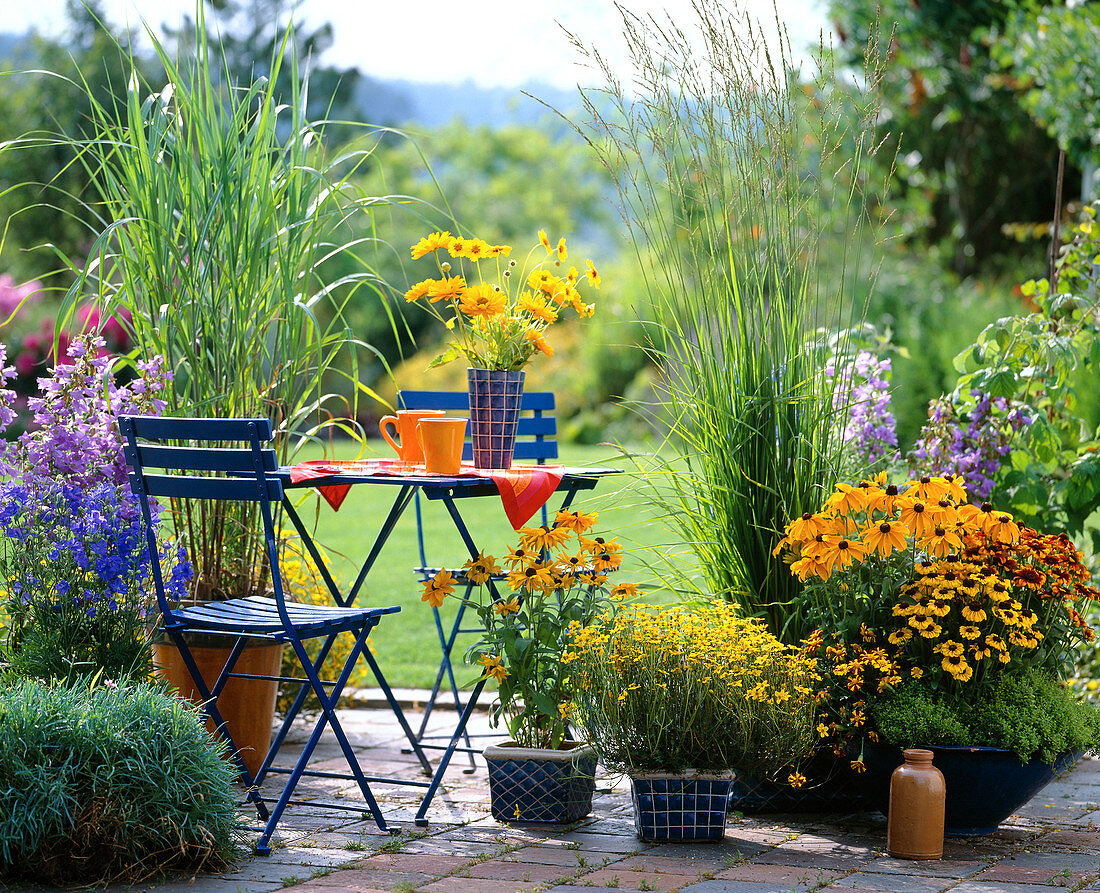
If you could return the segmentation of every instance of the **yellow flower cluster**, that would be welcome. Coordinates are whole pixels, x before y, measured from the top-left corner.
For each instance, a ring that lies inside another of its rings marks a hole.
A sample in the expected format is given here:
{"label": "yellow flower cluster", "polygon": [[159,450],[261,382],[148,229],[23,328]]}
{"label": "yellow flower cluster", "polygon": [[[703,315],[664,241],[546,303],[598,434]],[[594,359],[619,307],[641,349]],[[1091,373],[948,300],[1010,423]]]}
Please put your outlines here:
{"label": "yellow flower cluster", "polygon": [[[589,627],[575,629],[564,661],[571,663],[575,698],[583,703],[585,716],[595,723],[613,764],[635,768],[673,763],[699,767],[744,765],[745,760],[764,760],[763,772],[772,772],[797,761],[811,744],[818,678],[811,659],[779,642],[761,622],[738,617],[735,607],[719,602],[699,607],[662,608],[632,604]],[[638,742],[655,741],[650,752],[638,753]]]}
{"label": "yellow flower cluster", "polygon": [[1007,665],[1017,653],[1034,650],[1045,636],[1036,627],[1039,617],[1014,597],[1011,585],[1000,579],[995,570],[987,564],[950,557],[944,559],[917,563],[917,579],[903,587],[891,611],[900,624],[889,636],[889,641],[916,666],[923,659],[929,666],[938,659],[941,669],[960,683],[973,679],[975,665],[982,661],[993,660]]}
{"label": "yellow flower cluster", "polygon": [[[452,348],[436,362],[446,362],[463,353],[474,366],[493,369],[521,369],[536,351],[552,357],[554,352],[545,337],[547,327],[557,321],[566,306],[583,318],[593,315],[596,305],[585,303],[579,291],[582,281],[598,290],[602,280],[591,259],[582,274],[574,265],[560,275],[544,265],[562,266],[569,255],[563,238],[554,246],[544,231],[539,230],[538,241],[547,254],[532,261],[533,248],[522,267],[514,260],[499,263],[511,254],[511,246],[490,244],[479,239],[463,239],[445,231],[432,233],[411,246],[412,259],[435,255],[440,276],[415,283],[405,294],[407,303],[427,299],[427,308],[456,335]],[[441,259],[441,254],[474,264],[471,272],[452,275],[452,263]],[[479,262],[496,259],[496,282],[487,278]],[[444,302],[454,313],[446,319],[435,305]],[[475,274],[479,281],[470,281]]]}
{"label": "yellow flower cluster", "polygon": [[870,555],[883,558],[908,550],[938,559],[962,550],[964,537],[981,534],[995,543],[1013,543],[1019,539],[1020,530],[1009,513],[995,510],[988,502],[979,507],[966,502],[966,492],[959,477],[923,477],[900,486],[887,483],[884,474],[855,486],[839,482],[819,513],[805,513],[790,523],[773,553],[787,552],[792,572],[804,581],[812,577],[829,580],[834,574],[864,562]]}

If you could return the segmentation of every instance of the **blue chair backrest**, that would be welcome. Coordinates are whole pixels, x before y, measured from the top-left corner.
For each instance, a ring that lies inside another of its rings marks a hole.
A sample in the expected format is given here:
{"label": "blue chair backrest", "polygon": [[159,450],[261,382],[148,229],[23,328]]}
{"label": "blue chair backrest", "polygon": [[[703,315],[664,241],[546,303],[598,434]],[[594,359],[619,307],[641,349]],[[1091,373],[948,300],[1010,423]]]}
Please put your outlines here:
{"label": "blue chair backrest", "polygon": [[[555,400],[553,392],[524,392],[521,404],[521,414],[518,422],[514,457],[519,460],[535,460],[539,465],[558,457],[556,420],[553,415]],[[418,409],[447,410],[469,412],[468,395],[467,391],[447,391],[403,390],[398,393],[399,407],[403,409]],[[463,460],[468,461],[472,460],[472,447],[469,428],[463,450]]]}
{"label": "blue chair backrest", "polygon": [[275,450],[261,446],[273,438],[271,423],[266,419],[205,419],[140,416],[119,416],[119,424],[124,442],[124,456],[130,468],[128,475],[131,489],[141,504],[151,558],[151,570],[161,609],[167,621],[172,619],[171,606],[166,599],[150,500],[156,498],[257,502],[263,520],[268,558],[271,564],[273,585],[281,603],[282,593],[277,558],[277,543],[271,505],[283,498],[282,480],[273,474],[278,467]]}

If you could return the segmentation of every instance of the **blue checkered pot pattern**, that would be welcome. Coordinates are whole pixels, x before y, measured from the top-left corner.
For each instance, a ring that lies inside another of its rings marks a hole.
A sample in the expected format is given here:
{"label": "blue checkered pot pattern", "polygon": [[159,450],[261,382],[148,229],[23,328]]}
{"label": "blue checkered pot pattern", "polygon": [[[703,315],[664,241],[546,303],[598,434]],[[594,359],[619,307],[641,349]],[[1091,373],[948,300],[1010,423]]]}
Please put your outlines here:
{"label": "blue checkered pot pattern", "polygon": [[554,750],[518,747],[512,742],[487,747],[483,754],[488,766],[491,810],[494,819],[503,822],[528,823],[570,823],[585,818],[591,811],[597,755],[591,746],[582,744],[563,750]]}
{"label": "blue checkered pot pattern", "polygon": [[733,781],[733,773],[710,774],[689,772],[684,774],[656,774],[631,778],[631,787],[637,835],[641,840],[655,842],[682,841],[720,841],[724,836],[730,791]]}
{"label": "blue checkered pot pattern", "polygon": [[473,464],[480,469],[507,469],[512,465],[518,421],[524,386],[525,372],[521,370],[509,371],[468,368],[469,420]]}

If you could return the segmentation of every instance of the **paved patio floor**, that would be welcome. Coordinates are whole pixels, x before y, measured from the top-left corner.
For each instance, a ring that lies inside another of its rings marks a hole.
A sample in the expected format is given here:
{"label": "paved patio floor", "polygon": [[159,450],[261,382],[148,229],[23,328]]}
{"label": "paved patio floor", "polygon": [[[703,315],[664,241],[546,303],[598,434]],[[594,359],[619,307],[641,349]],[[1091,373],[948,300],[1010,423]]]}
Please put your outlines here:
{"label": "paved patio floor", "polygon": [[[397,836],[382,832],[361,814],[292,807],[278,830],[272,856],[247,858],[222,874],[172,878],[136,889],[170,893],[222,890],[258,893],[289,887],[296,893],[395,891],[435,893],[505,893],[536,890],[557,893],[605,888],[627,891],[689,891],[693,893],[784,893],[822,889],[864,893],[1041,893],[1055,887],[1100,893],[1100,760],[1088,758],[1043,791],[990,837],[947,840],[943,860],[920,862],[892,859],[885,854],[886,819],[876,814],[731,816],[723,842],[691,845],[649,845],[636,840],[627,780],[600,775],[591,817],[568,828],[502,825],[490,818],[484,765],[466,775],[464,758],[457,754],[444,786],[431,807],[427,830],[412,825],[418,802],[416,789],[374,788],[388,821],[402,830]],[[360,708],[341,711],[345,727],[366,772],[418,778],[414,757],[401,753],[402,735],[389,710]],[[334,740],[321,744],[339,772]],[[346,787],[330,787],[326,797],[353,796]],[[454,713],[439,712],[441,730],[454,721]],[[476,731],[488,731],[484,715],[480,715]]]}

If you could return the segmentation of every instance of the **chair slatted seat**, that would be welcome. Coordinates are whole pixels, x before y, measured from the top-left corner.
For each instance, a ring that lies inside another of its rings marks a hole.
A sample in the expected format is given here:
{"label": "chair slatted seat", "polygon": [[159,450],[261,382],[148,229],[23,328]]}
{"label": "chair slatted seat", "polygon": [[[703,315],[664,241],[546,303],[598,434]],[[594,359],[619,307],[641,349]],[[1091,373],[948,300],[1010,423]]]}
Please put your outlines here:
{"label": "chair slatted seat", "polygon": [[[352,604],[319,605],[299,603],[286,599],[280,567],[273,508],[284,498],[275,452],[262,446],[274,437],[267,419],[196,419],[125,416],[119,418],[131,488],[140,503],[151,560],[150,569],[166,635],[176,645],[217,734],[227,742],[248,795],[264,825],[255,851],[270,854],[270,840],[287,806],[295,802],[340,809],[362,810],[354,800],[336,804],[292,799],[296,787],[302,777],[344,778],[355,781],[375,822],[383,831],[388,827],[368,782],[388,782],[426,787],[425,782],[365,776],[334,710],[360,656],[370,665],[424,770],[432,770],[367,645],[367,638],[383,616],[400,611],[398,607],[363,608]],[[256,503],[262,524],[273,595],[235,598],[179,607],[166,597],[157,528],[152,521],[156,497],[174,500],[230,500]],[[248,771],[217,708],[222,689],[230,678],[257,678],[295,683],[301,687],[254,778]],[[235,672],[234,668],[247,639],[289,644],[304,676],[270,677]],[[311,690],[322,707],[300,756],[292,767],[273,766],[275,758]],[[233,647],[215,685],[208,686],[197,666],[187,641],[190,634],[222,636]],[[351,774],[343,774],[307,768],[325,727],[331,728]],[[340,634],[348,634],[355,640],[335,680],[322,680],[317,672]],[[287,776],[276,798],[262,796],[261,787],[267,776]],[[310,639],[322,639],[317,658],[311,658],[303,643]]]}

